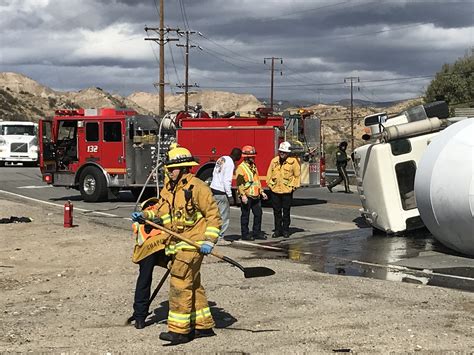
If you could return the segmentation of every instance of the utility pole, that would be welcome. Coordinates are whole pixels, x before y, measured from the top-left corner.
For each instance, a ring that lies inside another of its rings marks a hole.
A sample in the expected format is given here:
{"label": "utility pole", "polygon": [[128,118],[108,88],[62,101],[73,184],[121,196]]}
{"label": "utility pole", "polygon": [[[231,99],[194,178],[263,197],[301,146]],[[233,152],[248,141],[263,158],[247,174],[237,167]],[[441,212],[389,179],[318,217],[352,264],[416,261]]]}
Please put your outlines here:
{"label": "utility pole", "polygon": [[[354,126],[353,107],[353,83],[356,79],[358,83],[359,81],[360,83],[360,78],[358,77],[349,77],[344,79],[344,83],[345,83],[350,80],[351,104],[351,154],[354,150]],[[358,89],[359,91],[359,86]]]}
{"label": "utility pole", "polygon": [[[283,64],[283,62],[282,58],[271,57],[269,58],[264,58],[264,64],[266,64],[266,60],[271,60],[271,84],[270,103],[270,107],[273,112],[273,102],[274,82],[274,78],[275,64],[275,60],[280,60],[280,64]],[[280,75],[282,75],[282,71],[280,69]]]}
{"label": "utility pole", "polygon": [[198,46],[189,44],[189,36],[196,33],[196,31],[185,30],[187,31],[178,30],[177,33],[178,35],[186,37],[186,45],[177,44],[178,47],[185,47],[185,83],[177,86],[181,88],[184,88],[185,98],[184,108],[185,112],[188,112],[188,103],[189,87],[199,87],[196,83],[192,85],[189,85],[189,48],[198,48],[202,50],[202,48]]}
{"label": "utility pole", "polygon": [[159,64],[160,62],[159,71],[159,83],[158,81],[159,89],[159,114],[160,116],[164,115],[164,102],[165,90],[164,67],[165,56],[164,53],[164,46],[167,42],[172,41],[177,41],[180,39],[170,38],[165,39],[164,35],[165,31],[168,32],[172,30],[164,27],[164,0],[160,0],[160,24],[159,28],[144,27],[146,32],[150,31],[154,31],[158,33],[159,37],[157,38],[145,38],[145,40],[150,40],[154,41],[158,43],[160,47],[159,54]]}

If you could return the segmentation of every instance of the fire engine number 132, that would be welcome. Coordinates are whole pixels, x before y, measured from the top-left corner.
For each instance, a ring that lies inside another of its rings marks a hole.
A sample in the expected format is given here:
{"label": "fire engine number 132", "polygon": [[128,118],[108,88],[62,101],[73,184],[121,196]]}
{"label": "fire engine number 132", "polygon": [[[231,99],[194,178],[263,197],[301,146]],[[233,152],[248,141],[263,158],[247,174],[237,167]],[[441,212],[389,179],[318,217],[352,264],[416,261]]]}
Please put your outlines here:
{"label": "fire engine number 132", "polygon": [[89,153],[93,153],[98,152],[98,146],[96,145],[91,145],[87,146],[87,152]]}

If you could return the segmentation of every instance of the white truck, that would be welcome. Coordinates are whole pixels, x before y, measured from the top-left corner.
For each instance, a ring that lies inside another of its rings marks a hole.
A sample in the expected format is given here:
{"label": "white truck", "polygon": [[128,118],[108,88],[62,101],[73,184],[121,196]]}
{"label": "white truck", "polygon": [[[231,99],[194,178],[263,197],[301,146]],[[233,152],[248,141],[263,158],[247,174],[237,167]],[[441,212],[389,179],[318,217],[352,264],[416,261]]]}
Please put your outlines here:
{"label": "white truck", "polygon": [[0,166],[3,166],[7,163],[23,163],[23,165],[34,166],[38,165],[38,124],[36,123],[24,121],[4,121],[0,120]]}

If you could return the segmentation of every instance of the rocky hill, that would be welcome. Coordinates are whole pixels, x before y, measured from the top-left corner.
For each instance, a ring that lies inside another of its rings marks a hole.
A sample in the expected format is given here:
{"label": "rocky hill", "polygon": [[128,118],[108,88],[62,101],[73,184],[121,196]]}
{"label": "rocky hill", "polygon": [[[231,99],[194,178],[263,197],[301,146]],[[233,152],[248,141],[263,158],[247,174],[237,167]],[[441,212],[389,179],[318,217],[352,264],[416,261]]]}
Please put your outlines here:
{"label": "rocky hill", "polygon": [[[39,118],[52,116],[55,110],[63,108],[72,108],[129,107],[143,114],[158,112],[158,94],[141,92],[135,93],[126,97],[111,94],[99,88],[89,88],[75,92],[61,92],[53,90],[23,75],[9,72],[0,73],[0,119],[7,120],[24,120],[37,122]],[[206,112],[216,111],[220,113],[253,111],[263,105],[255,96],[248,94],[239,94],[216,91],[204,91],[189,95],[189,105],[200,103]],[[349,140],[351,131],[350,122],[350,108],[346,106],[321,104],[307,107],[315,112],[322,120],[323,136],[327,147],[333,149],[340,140]],[[357,138],[363,135],[363,117],[372,113],[385,111],[391,114],[398,113],[409,107],[419,104],[421,100],[398,102],[395,106],[381,107],[364,107],[356,106],[353,111],[356,142],[356,146],[363,144],[362,140]],[[168,111],[181,110],[184,105],[184,95],[165,95],[165,106]]]}

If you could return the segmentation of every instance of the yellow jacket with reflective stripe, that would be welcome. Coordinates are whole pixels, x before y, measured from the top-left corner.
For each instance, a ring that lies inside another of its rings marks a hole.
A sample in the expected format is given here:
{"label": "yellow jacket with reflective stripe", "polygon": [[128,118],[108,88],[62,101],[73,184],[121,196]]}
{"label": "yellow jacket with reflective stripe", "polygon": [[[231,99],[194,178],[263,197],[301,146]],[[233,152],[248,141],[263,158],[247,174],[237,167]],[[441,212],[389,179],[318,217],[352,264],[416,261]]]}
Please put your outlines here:
{"label": "yellow jacket with reflective stripe", "polygon": [[289,193],[293,191],[300,186],[300,174],[301,170],[299,161],[293,157],[288,157],[281,165],[279,156],[275,156],[270,163],[267,173],[266,180],[268,186],[272,192],[279,193]]}
{"label": "yellow jacket with reflective stripe", "polygon": [[236,180],[238,191],[239,196],[245,195],[248,197],[259,197],[262,191],[260,179],[258,174],[258,170],[255,164],[251,164],[245,160],[236,168]]}
{"label": "yellow jacket with reflective stripe", "polygon": [[[144,211],[145,218],[152,220],[157,217],[161,218],[164,226],[183,236],[196,242],[209,241],[213,243],[217,241],[221,225],[222,224],[218,208],[211,191],[207,184],[197,178],[192,174],[188,173],[183,175],[172,191],[171,181],[167,181],[161,192],[159,202],[149,210]],[[180,243],[177,239],[174,242],[168,245],[167,250],[168,254],[183,249],[195,249],[186,243]],[[189,199],[185,198],[187,189]]]}

